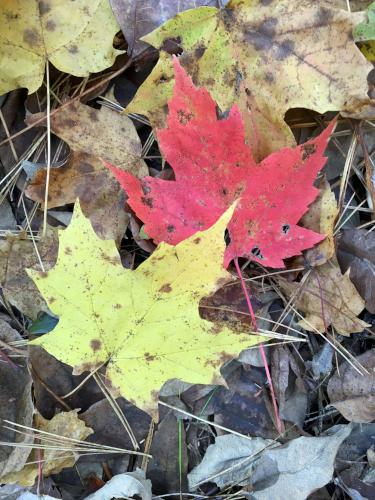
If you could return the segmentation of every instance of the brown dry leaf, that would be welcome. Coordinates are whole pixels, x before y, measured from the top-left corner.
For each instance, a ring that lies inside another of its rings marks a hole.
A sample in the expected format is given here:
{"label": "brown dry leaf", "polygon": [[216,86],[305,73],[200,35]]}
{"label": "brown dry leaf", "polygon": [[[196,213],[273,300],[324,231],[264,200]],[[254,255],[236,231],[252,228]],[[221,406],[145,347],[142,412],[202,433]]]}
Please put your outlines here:
{"label": "brown dry leaf", "polygon": [[[47,420],[38,414],[35,417],[34,424],[34,428],[43,431],[59,436],[82,440],[86,439],[89,435],[93,433],[92,429],[86,426],[84,422],[78,418],[78,410],[74,410],[70,412],[63,412],[56,415],[50,420]],[[53,449],[46,449],[42,451],[43,469],[43,476],[47,476],[58,473],[65,468],[72,467],[78,458],[70,442],[66,441],[61,438],[61,448],[72,448],[72,451]],[[32,486],[38,474],[38,456],[34,448],[29,455],[28,462],[36,462],[34,463],[28,463],[18,472],[8,474],[1,478],[2,483],[11,484],[16,483],[23,486]]]}
{"label": "brown dry leaf", "polygon": [[335,246],[333,233],[336,219],[338,212],[338,207],[334,193],[332,192],[329,184],[324,176],[317,187],[321,190],[318,197],[310,206],[308,211],[301,220],[300,224],[306,228],[326,235],[326,239],[305,252],[304,255],[308,263],[313,266],[322,265],[332,258],[335,252]]}
{"label": "brown dry leaf", "polygon": [[340,266],[343,271],[350,269],[350,278],[358,291],[366,303],[366,308],[370,313],[375,314],[375,232],[368,232],[364,229],[355,229],[357,228],[343,231],[338,243],[338,247],[337,256]]}
{"label": "brown dry leaf", "polygon": [[299,283],[289,283],[283,279],[278,280],[280,286],[289,297],[295,296],[294,304],[297,309],[305,313],[305,319],[299,322],[300,326],[309,331],[315,331],[324,332],[329,325],[333,325],[338,333],[347,336],[354,332],[360,332],[369,325],[356,317],[364,309],[364,302],[349,278],[349,273],[342,274],[336,260],[332,260],[311,271],[303,286]]}
{"label": "brown dry leaf", "polygon": [[[10,235],[4,240],[0,240],[0,285],[4,294],[5,299],[24,314],[34,320],[40,311],[50,312],[45,301],[40,294],[36,286],[26,273],[24,268],[32,268],[41,270],[35,248],[31,240],[26,238],[26,234],[16,235]],[[37,243],[39,254],[45,270],[50,269],[56,262],[58,247],[58,242],[57,231],[49,226],[44,238],[43,236]]]}
{"label": "brown dry leaf", "polygon": [[[97,234],[106,239],[121,239],[128,223],[128,216],[124,210],[124,195],[118,183],[103,165],[103,159],[114,163],[119,162],[119,168],[140,177],[147,173],[147,168],[141,157],[141,143],[134,126],[130,119],[104,107],[98,110],[78,102],[73,102],[51,117],[51,131],[70,145],[72,153],[67,165],[61,168],[51,169],[48,207],[52,208],[75,202],[78,196],[83,211],[90,219]],[[31,181],[26,191],[28,197],[43,204],[44,199],[46,170],[39,170]],[[33,122],[41,116],[37,114],[28,119],[28,124]]]}
{"label": "brown dry leaf", "polygon": [[367,374],[360,374],[346,361],[341,364],[336,372],[329,382],[327,389],[331,404],[343,415],[346,420],[359,423],[367,423],[375,420],[375,348],[358,356],[355,360],[359,363],[367,370]]}

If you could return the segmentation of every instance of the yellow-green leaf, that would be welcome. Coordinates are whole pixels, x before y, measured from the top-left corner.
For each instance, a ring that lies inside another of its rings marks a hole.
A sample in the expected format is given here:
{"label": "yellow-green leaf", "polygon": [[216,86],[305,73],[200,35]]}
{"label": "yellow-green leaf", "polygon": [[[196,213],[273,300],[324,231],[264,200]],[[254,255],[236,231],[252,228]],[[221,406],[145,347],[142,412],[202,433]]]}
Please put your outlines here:
{"label": "yellow-green leaf", "polygon": [[59,232],[60,240],[58,260],[54,268],[46,273],[29,272],[53,312],[61,318],[54,331],[34,341],[60,360],[74,367],[74,373],[81,373],[109,360],[106,375],[112,387],[129,400],[145,410],[155,414],[157,407],[157,392],[165,381],[175,378],[194,383],[208,384],[220,380],[220,365],[246,348],[259,342],[261,337],[247,333],[235,332],[224,326],[200,319],[198,306],[201,298],[215,292],[221,286],[233,278],[222,266],[225,247],[224,230],[233,213],[233,206],[207,231],[199,232],[175,246],[162,243],[150,257],[134,271],[123,269],[114,241],[99,240],[76,202],[73,218],[68,228]]}
{"label": "yellow-green leaf", "polygon": [[285,112],[290,108],[305,107],[322,113],[331,110],[337,110],[354,117],[374,115],[367,93],[367,76],[372,68],[355,45],[352,34],[353,27],[363,18],[363,13],[351,13],[337,8],[336,2],[307,0],[231,0],[226,8],[221,10],[210,7],[203,7],[181,13],[142,39],[162,51],[157,65],[141,87],[126,111],[147,114],[155,127],[163,127],[164,107],[171,95],[173,86],[171,56],[163,50],[169,46],[180,46],[183,50],[180,60],[197,85],[206,87],[224,111],[236,101],[239,105],[246,123],[248,139],[257,159],[263,158],[269,153],[294,143],[293,134],[284,121]]}
{"label": "yellow-green leaf", "polygon": [[74,1],[60,0],[2,0],[0,4],[0,95],[13,89],[23,87],[28,88],[30,93],[36,91],[42,84],[46,60],[48,60],[60,70],[75,76],[87,76],[92,72],[98,72],[112,65],[119,52],[113,48],[113,38],[119,27],[113,15],[108,0],[78,0]]}

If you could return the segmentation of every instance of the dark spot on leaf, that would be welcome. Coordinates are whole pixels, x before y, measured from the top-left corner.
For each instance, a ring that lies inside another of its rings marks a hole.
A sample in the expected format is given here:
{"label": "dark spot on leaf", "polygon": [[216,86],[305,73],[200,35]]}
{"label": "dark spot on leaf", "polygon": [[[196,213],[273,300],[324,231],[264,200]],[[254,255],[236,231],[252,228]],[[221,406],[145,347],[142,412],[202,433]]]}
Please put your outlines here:
{"label": "dark spot on leaf", "polygon": [[23,33],[23,38],[24,42],[30,45],[30,46],[34,46],[38,43],[39,39],[39,37],[38,32],[34,29],[25,29]]}
{"label": "dark spot on leaf", "polygon": [[261,23],[259,26],[249,25],[251,26],[245,26],[244,31],[244,37],[247,42],[253,45],[256,50],[263,51],[268,51],[272,47],[274,38],[276,34],[276,29],[275,27],[279,21],[275,18],[269,18]]}
{"label": "dark spot on leaf", "polygon": [[206,50],[206,47],[200,46],[202,47],[197,47],[194,52],[196,59],[200,59],[203,55]]}
{"label": "dark spot on leaf", "polygon": [[261,260],[264,259],[264,256],[263,256],[259,247],[253,247],[251,251],[251,255],[252,255],[257,258]]}
{"label": "dark spot on leaf", "polygon": [[266,72],[265,76],[265,80],[270,84],[274,83],[275,79],[274,75],[270,72]]}
{"label": "dark spot on leaf", "polygon": [[117,310],[122,308],[122,305],[118,303],[117,303],[113,306],[116,310],[117,308]]}
{"label": "dark spot on leaf", "polygon": [[221,192],[224,196],[228,195],[228,192],[227,188],[223,187],[222,189],[221,187]]}
{"label": "dark spot on leaf", "polygon": [[74,54],[78,53],[78,46],[74,44],[74,45],[69,46],[68,51],[70,52],[68,53]]}
{"label": "dark spot on leaf", "polygon": [[302,160],[304,161],[307,159],[316,152],[316,148],[317,149],[315,144],[304,144],[306,145],[302,145],[301,150],[302,148]]}
{"label": "dark spot on leaf", "polygon": [[322,27],[327,26],[329,25],[331,20],[332,20],[333,14],[332,10],[325,7],[320,7],[317,12],[315,18],[316,23],[317,23],[316,27]]}
{"label": "dark spot on leaf", "polygon": [[49,12],[51,8],[50,7],[49,3],[44,1],[39,1],[38,4],[39,11],[40,15],[43,15]]}
{"label": "dark spot on leaf", "polygon": [[148,185],[148,184],[145,183],[141,185],[143,193],[146,195],[149,193],[150,193],[151,189]]}
{"label": "dark spot on leaf", "polygon": [[199,244],[201,240],[201,239],[202,238],[198,237],[194,239],[193,242],[195,244]]}
{"label": "dark spot on leaf", "polygon": [[167,231],[168,233],[172,233],[175,232],[176,229],[174,225],[170,224],[167,227]]}
{"label": "dark spot on leaf", "polygon": [[150,208],[153,208],[153,199],[151,198],[141,197],[141,199],[142,203]]}
{"label": "dark spot on leaf", "polygon": [[145,352],[147,353],[144,353],[144,357],[147,362],[150,362],[155,360],[155,355],[151,355],[149,352]]}
{"label": "dark spot on leaf", "polygon": [[52,296],[48,298],[48,303],[52,304],[52,303],[56,301],[56,298]]}
{"label": "dark spot on leaf", "polygon": [[90,347],[91,347],[93,351],[97,351],[101,349],[102,343],[99,339],[94,339],[90,341]]}
{"label": "dark spot on leaf", "polygon": [[177,113],[178,120],[181,124],[185,126],[193,117],[193,114],[191,113],[187,113],[186,111],[182,110],[178,110]]}
{"label": "dark spot on leaf", "polygon": [[170,54],[174,54],[177,55],[182,53],[182,48],[181,46],[182,40],[180,36],[173,38],[169,38],[163,41],[163,43],[160,48],[160,49],[165,51]]}
{"label": "dark spot on leaf", "polygon": [[47,21],[46,26],[47,31],[54,31],[56,28],[56,24],[52,19]]}
{"label": "dark spot on leaf", "polygon": [[170,284],[168,283],[164,284],[159,290],[159,292],[166,293],[170,293],[172,290],[172,288]]}
{"label": "dark spot on leaf", "polygon": [[64,252],[66,255],[70,255],[72,254],[72,250],[71,248],[67,246],[66,248],[65,246]]}
{"label": "dark spot on leaf", "polygon": [[288,234],[288,233],[290,229],[290,225],[289,224],[285,224],[283,225],[282,226],[282,231],[284,234]]}
{"label": "dark spot on leaf", "polygon": [[287,39],[277,46],[276,54],[275,55],[276,59],[280,60],[284,60],[285,59],[293,53],[295,44],[293,40]]}

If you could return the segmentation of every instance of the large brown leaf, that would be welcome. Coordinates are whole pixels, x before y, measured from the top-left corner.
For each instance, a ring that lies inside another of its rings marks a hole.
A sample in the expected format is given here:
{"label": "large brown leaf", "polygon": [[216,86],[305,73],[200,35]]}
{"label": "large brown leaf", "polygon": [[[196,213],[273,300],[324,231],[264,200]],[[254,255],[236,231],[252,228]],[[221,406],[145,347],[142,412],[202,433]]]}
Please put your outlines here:
{"label": "large brown leaf", "polygon": [[323,265],[311,270],[304,284],[296,283],[290,283],[285,280],[279,279],[279,284],[289,297],[294,296],[296,308],[305,313],[305,319],[300,321],[300,325],[308,331],[315,331],[324,332],[328,326],[333,325],[338,333],[348,336],[354,332],[360,332],[369,325],[356,317],[364,309],[364,302],[350,280],[348,273],[342,274],[336,261],[332,260]]}
{"label": "large brown leaf", "polygon": [[[78,102],[73,102],[51,116],[51,130],[71,147],[71,155],[66,166],[61,168],[51,169],[50,176],[48,207],[52,208],[75,202],[79,197],[83,212],[89,217],[97,234],[103,238],[120,240],[123,235],[128,221],[128,216],[124,211],[124,196],[118,183],[103,165],[103,160],[120,162],[120,169],[131,172],[138,177],[147,174],[147,169],[141,157],[141,143],[134,126],[130,119],[104,107],[98,110]],[[44,202],[46,170],[39,170],[33,178],[26,191],[27,196],[36,201]],[[40,115],[34,115],[28,120],[29,124],[38,119]]]}

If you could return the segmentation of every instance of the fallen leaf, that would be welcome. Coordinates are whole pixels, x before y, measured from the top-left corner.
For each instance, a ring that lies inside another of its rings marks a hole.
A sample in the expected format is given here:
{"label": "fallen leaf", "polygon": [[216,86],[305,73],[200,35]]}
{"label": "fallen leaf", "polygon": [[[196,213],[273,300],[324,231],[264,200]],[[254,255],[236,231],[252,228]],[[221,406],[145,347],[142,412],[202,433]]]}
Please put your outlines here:
{"label": "fallen leaf", "polygon": [[187,474],[188,462],[185,430],[182,420],[178,420],[171,410],[159,423],[157,429],[154,433],[150,450],[152,457],[148,463],[147,472],[147,476],[152,482],[154,495],[163,495],[167,493],[174,493],[179,490],[183,491],[187,491]]}
{"label": "fallen leaf", "polygon": [[244,116],[249,107],[250,112],[246,117],[246,135],[257,160],[282,147],[294,145],[294,139],[291,131],[284,121],[285,112],[291,108],[309,108],[321,113],[331,110],[340,110],[345,116],[360,117],[375,116],[367,92],[367,76],[372,68],[355,45],[352,34],[353,29],[363,18],[363,13],[352,13],[337,8],[337,2],[305,0],[266,1],[262,0],[232,0],[225,9],[218,10],[212,7],[203,7],[181,13],[142,39],[162,51],[157,65],[127,108],[126,112],[146,114],[156,128],[164,125],[162,109],[172,94],[173,83],[172,60],[166,52],[170,39],[183,53],[180,59],[196,84],[207,88],[221,109],[226,110],[237,101]]}
{"label": "fallen leaf", "polygon": [[220,378],[219,365],[228,359],[235,356],[242,350],[261,341],[261,337],[235,332],[201,319],[198,306],[201,298],[214,292],[233,277],[221,266],[225,248],[224,230],[233,212],[233,206],[207,231],[198,233],[174,247],[164,243],[135,271],[124,269],[114,242],[99,239],[77,203],[71,223],[67,229],[59,232],[59,255],[55,267],[47,273],[29,272],[51,309],[60,319],[54,331],[35,340],[33,344],[41,345],[56,358],[74,367],[74,373],[78,374],[108,361],[106,376],[114,391],[118,388],[121,395],[141,409],[156,414],[157,391],[166,380],[180,378],[193,383],[209,383]]}
{"label": "fallen leaf", "polygon": [[282,500],[289,498],[296,500],[305,500],[310,493],[328,483],[332,479],[334,460],[339,446],[351,432],[351,425],[338,425],[333,427],[325,434],[318,437],[301,437],[290,441],[282,447],[278,442],[259,438],[250,438],[246,439],[235,435],[226,435],[217,437],[214,444],[209,446],[201,463],[188,474],[190,491],[194,491],[198,485],[208,481],[214,482],[222,489],[231,485],[244,485],[251,490],[251,497],[255,500]]}
{"label": "fallen leaf", "polygon": [[[83,440],[90,435],[93,431],[84,424],[78,417],[78,409],[70,412],[63,412],[56,415],[51,420],[47,420],[39,415],[35,415],[34,424],[35,429],[56,435],[61,437],[66,437],[74,439]],[[42,455],[43,463],[43,476],[47,476],[58,473],[65,468],[72,467],[78,458],[78,454],[74,454],[74,445],[66,441],[64,443],[67,448],[72,448],[72,451],[49,448],[45,449]],[[32,486],[38,474],[38,455],[35,449],[33,449],[27,461],[35,463],[26,464],[20,471],[3,476],[1,479],[2,483],[11,484],[16,483],[25,486]],[[62,443],[64,438],[61,438]],[[32,443],[29,447],[32,448]]]}
{"label": "fallen leaf", "polygon": [[169,19],[183,11],[201,6],[217,6],[217,0],[160,0],[156,3],[152,0],[109,0],[114,14],[128,43],[128,47],[127,52],[134,58],[138,56],[145,50],[151,46],[140,40],[143,36],[149,33]]}
{"label": "fallen leaf", "polygon": [[274,382],[274,386],[278,404],[280,418],[285,421],[290,422],[298,426],[302,430],[305,419],[308,401],[307,386],[305,385],[301,371],[293,356],[287,348],[282,346],[276,346],[271,350],[272,362],[272,378]]}
{"label": "fallen leaf", "polygon": [[[118,416],[113,410],[107,398],[105,398],[94,403],[90,408],[80,415],[80,419],[84,421],[88,427],[92,428],[94,433],[87,438],[87,442],[92,443],[104,444],[109,447],[111,446],[124,449],[132,449],[133,445]],[[150,416],[137,408],[122,398],[117,398],[116,403],[128,422],[138,443],[142,444],[147,437],[151,422]],[[92,456],[87,456],[85,460],[92,461],[96,461],[98,457]],[[102,461],[108,459],[102,455]],[[113,458],[113,455],[108,454],[109,458]]]}
{"label": "fallen leaf", "polygon": [[[33,382],[33,393],[36,407],[39,413],[46,419],[51,419],[58,411],[67,410],[70,408],[79,408],[84,412],[104,396],[98,387],[96,382],[91,378],[78,390],[74,391],[83,380],[85,375],[77,376],[73,376],[71,367],[60,362],[41,347],[29,345],[29,353],[30,369],[32,370]],[[63,400],[69,406],[67,407],[57,401],[55,395],[61,397],[72,392],[74,393]]]}
{"label": "fallen leaf", "polygon": [[290,283],[282,279],[277,280],[279,284],[289,297],[295,296],[295,307],[305,313],[305,319],[299,321],[299,325],[306,330],[323,332],[332,324],[338,333],[347,336],[355,332],[361,332],[369,325],[356,317],[364,309],[364,302],[349,278],[349,272],[342,274],[336,260],[332,260],[311,271],[307,279],[302,285],[294,282]]}
{"label": "fallen leaf", "polygon": [[137,469],[136,471],[119,474],[113,477],[102,487],[94,493],[86,497],[85,500],[107,500],[113,498],[140,498],[143,500],[152,500],[152,490],[151,492],[152,485],[150,480],[145,478],[145,472],[141,469]]}
{"label": "fallen leaf", "polygon": [[[258,436],[266,438],[275,438],[278,434],[274,426],[267,407],[266,377],[263,367],[259,368],[233,361],[222,370],[223,374],[229,388],[219,387],[217,388],[210,399],[209,404],[205,410],[209,414],[214,414],[214,422],[227,428],[245,435]],[[223,430],[217,429],[218,434],[223,434]]]}
{"label": "fallen leaf", "polygon": [[234,258],[244,256],[270,267],[284,267],[283,259],[293,256],[321,241],[325,237],[301,227],[297,223],[319,192],[312,184],[327,159],[323,156],[334,122],[329,125],[319,137],[293,149],[284,149],[269,156],[259,164],[254,161],[251,150],[245,143],[243,124],[237,105],[232,108],[227,118],[218,120],[215,103],[205,88],[196,88],[176,57],[175,62],[176,82],[173,97],[169,103],[168,127],[158,132],[159,143],[166,159],[174,169],[175,182],[146,176],[140,181],[130,174],[114,167],[109,166],[128,194],[128,203],[145,224],[144,231],[157,242],[164,241],[175,244],[212,224],[235,199],[240,199],[228,228],[231,240],[225,254],[225,266]]}
{"label": "fallen leaf", "polygon": [[85,0],[67,5],[59,0],[2,0],[0,8],[0,23],[1,27],[0,42],[1,68],[0,75],[0,95],[17,88],[24,87],[28,88],[30,93],[35,92],[42,84],[44,75],[46,60],[62,71],[77,76],[87,76],[91,73],[98,72],[112,65],[117,55],[123,52],[113,49],[113,38],[119,28],[107,0]]}
{"label": "fallen leaf", "polygon": [[346,361],[341,364],[336,372],[329,381],[327,389],[328,394],[331,404],[343,415],[346,420],[359,423],[369,423],[375,419],[375,349],[367,351],[356,358],[356,362],[363,366],[367,373],[361,374],[350,364]]}
{"label": "fallen leaf", "polygon": [[[123,210],[125,198],[119,185],[103,166],[103,159],[113,162],[119,162],[119,168],[124,171],[129,171],[138,177],[147,174],[147,168],[141,157],[142,145],[131,120],[105,107],[98,110],[78,102],[73,102],[51,116],[51,131],[69,144],[72,153],[67,165],[63,167],[51,169],[50,174],[48,207],[53,208],[74,202],[79,197],[84,214],[89,217],[97,234],[103,238],[122,239],[130,216]],[[26,196],[44,205],[46,170],[41,169],[35,174],[26,190]],[[31,124],[40,117],[40,113],[28,118],[27,122]]]}
{"label": "fallen leaf", "polygon": [[372,2],[367,8],[367,12],[368,20],[360,23],[355,27],[353,34],[356,41],[360,43],[360,47],[362,52],[366,57],[369,61],[375,61],[375,2]]}
{"label": "fallen leaf", "polygon": [[343,272],[349,271],[349,276],[361,296],[365,301],[367,310],[371,313],[375,315],[375,232],[367,232],[365,229],[349,229],[343,231],[338,241],[337,258]]}
{"label": "fallen leaf", "polygon": [[[15,422],[21,425],[29,426],[32,424],[34,408],[32,398],[32,380],[27,370],[26,351],[24,357],[11,358],[6,360],[3,354],[1,358],[0,369],[1,386],[0,391],[0,442],[16,442],[19,446],[15,447],[3,445],[0,446],[0,482],[3,482],[1,476],[18,471],[23,468],[29,454],[29,450],[26,445],[32,441],[29,436],[20,434],[11,429],[5,424],[4,420]],[[22,339],[18,332],[12,328],[4,320],[0,319],[0,340],[8,344]],[[1,345],[2,352],[8,355],[13,351],[6,351]]]}
{"label": "fallen leaf", "polygon": [[335,252],[334,231],[335,222],[339,211],[335,196],[330,187],[325,177],[323,177],[319,184],[320,193],[314,202],[310,206],[308,211],[303,217],[300,222],[303,227],[325,235],[326,236],[324,240],[305,252],[304,257],[310,266],[317,266],[325,263],[334,256]]}
{"label": "fallen leaf", "polygon": [[[40,269],[39,259],[32,241],[26,238],[25,234],[19,235],[10,235],[5,239],[0,241],[0,283],[6,300],[24,314],[34,320],[36,319],[40,311],[44,311],[48,312],[49,310],[44,300],[41,296],[37,288],[25,271],[26,266]],[[45,269],[52,267],[56,261],[58,244],[57,237],[57,232],[50,227],[44,236],[37,243],[38,250],[40,257]]]}

